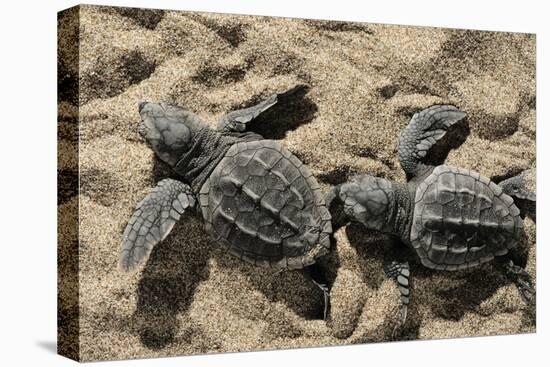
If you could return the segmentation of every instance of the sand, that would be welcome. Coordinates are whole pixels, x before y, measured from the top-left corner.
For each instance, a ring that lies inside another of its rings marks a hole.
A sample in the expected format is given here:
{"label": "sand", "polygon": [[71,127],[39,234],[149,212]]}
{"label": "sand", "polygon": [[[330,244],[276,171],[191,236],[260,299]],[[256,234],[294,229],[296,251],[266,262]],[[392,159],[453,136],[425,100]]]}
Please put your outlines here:
{"label": "sand", "polygon": [[[396,155],[397,136],[414,112],[436,103],[452,103],[468,113],[468,119],[456,125],[427,158],[430,163],[443,163],[475,170],[498,180],[530,168],[529,185],[535,189],[535,35],[520,34],[165,11],[151,11],[81,5],[79,27],[64,26],[60,43],[59,157],[60,350],[82,361],[166,356],[389,341],[535,332],[534,311],[523,304],[516,289],[490,263],[472,271],[453,273],[431,271],[412,263],[414,287],[408,322],[404,330],[392,336],[397,321],[398,289],[383,273],[382,264],[391,257],[394,240],[351,224],[335,232],[333,253],[322,261],[332,284],[329,321],[321,321],[322,294],[299,272],[275,273],[250,266],[222,252],[206,236],[200,219],[189,215],[177,224],[171,235],[154,249],[148,262],[132,274],[123,273],[117,266],[122,231],[135,206],[156,182],[170,174],[137,135],[138,101],[172,101],[196,113],[212,125],[226,111],[250,105],[264,96],[306,84],[310,91],[254,126],[267,138],[277,139],[307,164],[325,191],[361,172],[405,182]],[[535,215],[525,218],[527,270],[535,277]],[[62,46],[79,40],[80,50],[71,52]],[[80,80],[79,95],[63,88]],[[80,225],[68,216],[80,210]]]}

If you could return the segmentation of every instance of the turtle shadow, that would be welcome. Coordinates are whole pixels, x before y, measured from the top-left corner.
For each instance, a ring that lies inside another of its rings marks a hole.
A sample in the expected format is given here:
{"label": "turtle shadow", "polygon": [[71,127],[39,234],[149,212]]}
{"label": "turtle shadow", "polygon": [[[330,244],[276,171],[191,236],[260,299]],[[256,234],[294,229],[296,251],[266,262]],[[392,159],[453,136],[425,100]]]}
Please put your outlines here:
{"label": "turtle shadow", "polygon": [[[314,118],[318,110],[316,103],[307,95],[310,88],[305,85],[299,85],[284,93],[278,95],[278,103],[263,113],[248,125],[248,129],[263,136],[265,139],[283,139],[287,132],[295,130],[300,126],[311,122]],[[256,104],[264,99],[257,95],[243,105],[234,107],[233,109],[247,108]]]}
{"label": "turtle shadow", "polygon": [[305,274],[304,270],[290,270],[264,269],[244,262],[224,252],[214,256],[220,267],[243,273],[249,285],[262,294],[263,294],[270,304],[280,303],[285,305],[288,309],[298,316],[307,320],[319,319],[323,319],[323,297],[322,293]]}
{"label": "turtle shadow", "polygon": [[423,292],[431,292],[433,296],[427,297],[422,297],[419,301],[424,303],[436,317],[451,321],[459,321],[465,316],[467,312],[477,311],[483,302],[490,298],[503,286],[510,283],[499,270],[492,263],[488,263],[477,268],[455,272],[451,272],[439,273],[444,275],[448,279],[453,280],[456,284],[449,287],[444,287],[440,286],[436,283],[430,286],[430,280],[435,274],[436,270],[427,269],[418,265],[413,269],[415,272],[414,276],[422,280],[426,288],[422,291],[418,292],[420,297]]}
{"label": "turtle shadow", "polygon": [[199,225],[199,218],[192,218],[190,214],[183,216],[180,222],[166,239],[154,247],[142,273],[137,289],[137,305],[131,321],[134,329],[139,335],[142,344],[149,349],[158,350],[173,342],[178,328],[178,316],[185,312],[189,309],[196,289],[200,282],[208,278],[209,274],[208,261],[210,250],[205,236],[192,236],[185,227]]}
{"label": "turtle shadow", "polygon": [[430,148],[426,156],[423,160],[423,162],[434,166],[444,165],[447,158],[451,151],[459,148],[467,139],[471,132],[468,117],[465,117],[463,120],[449,127],[446,134]]}

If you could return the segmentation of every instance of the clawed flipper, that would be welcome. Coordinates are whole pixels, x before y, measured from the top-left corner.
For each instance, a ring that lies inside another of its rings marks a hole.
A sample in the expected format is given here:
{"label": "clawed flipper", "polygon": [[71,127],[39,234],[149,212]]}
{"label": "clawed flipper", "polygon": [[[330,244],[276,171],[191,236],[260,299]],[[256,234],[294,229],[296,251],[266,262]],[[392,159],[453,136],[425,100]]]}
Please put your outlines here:
{"label": "clawed flipper", "polygon": [[[407,319],[408,310],[408,306],[410,302],[410,270],[408,262],[404,262],[400,263],[396,261],[392,262],[384,266],[384,270],[387,276],[392,279],[397,283],[400,293],[400,301],[401,303],[399,313],[400,325],[399,323],[398,327],[402,327],[405,323]],[[394,334],[396,331],[394,329]]]}
{"label": "clawed flipper", "polygon": [[195,199],[189,186],[176,180],[170,179],[164,179],[138,204],[124,231],[120,257],[120,265],[125,270],[131,270],[148,256],[155,245],[166,238],[176,222],[185,211],[195,206]]}
{"label": "clawed flipper", "polygon": [[519,266],[514,264],[512,260],[504,262],[504,266],[505,274],[514,282],[517,287],[521,297],[525,303],[530,305],[535,303],[536,297],[536,292],[533,286],[532,282],[531,277],[525,269]]}
{"label": "clawed flipper", "polygon": [[450,105],[435,105],[414,114],[407,127],[400,134],[398,151],[400,163],[408,177],[413,177],[425,166],[420,160],[425,157],[429,149],[446,134],[448,128],[465,117],[465,113]]}

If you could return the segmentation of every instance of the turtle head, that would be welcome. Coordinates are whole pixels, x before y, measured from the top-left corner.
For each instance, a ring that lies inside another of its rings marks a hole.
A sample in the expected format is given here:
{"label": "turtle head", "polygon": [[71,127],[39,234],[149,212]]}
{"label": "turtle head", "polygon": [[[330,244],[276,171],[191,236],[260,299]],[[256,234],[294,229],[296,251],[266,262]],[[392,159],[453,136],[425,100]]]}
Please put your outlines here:
{"label": "turtle head", "polygon": [[161,103],[141,102],[139,105],[139,113],[141,117],[141,122],[138,129],[139,134],[144,138],[160,159],[167,163],[173,167],[178,162],[182,155],[190,149],[193,143],[193,139],[196,132],[205,126],[198,116],[179,107],[168,103]]}
{"label": "turtle head", "polygon": [[391,209],[394,203],[394,192],[391,182],[382,178],[366,175],[360,175],[353,178],[348,182],[342,184],[339,191],[340,199],[344,205],[344,211],[348,217],[355,221],[360,222],[368,228],[384,232],[391,231],[390,218]]}
{"label": "turtle head", "polygon": [[505,193],[515,198],[532,201],[536,201],[536,193],[529,191],[526,186],[526,179],[527,171],[523,171],[523,172],[516,176],[507,179],[502,181],[498,184],[502,189]]}

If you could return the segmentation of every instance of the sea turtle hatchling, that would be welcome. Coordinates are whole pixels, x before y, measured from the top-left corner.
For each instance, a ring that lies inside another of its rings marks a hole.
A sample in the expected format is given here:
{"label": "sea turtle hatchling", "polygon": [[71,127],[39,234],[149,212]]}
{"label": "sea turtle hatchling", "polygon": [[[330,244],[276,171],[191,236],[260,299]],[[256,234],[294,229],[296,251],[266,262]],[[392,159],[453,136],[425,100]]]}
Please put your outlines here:
{"label": "sea turtle hatchling", "polygon": [[[185,212],[194,210],[203,217],[207,233],[228,252],[252,264],[279,269],[310,269],[317,259],[330,250],[331,218],[319,186],[307,167],[293,154],[277,141],[267,140],[255,133],[246,131],[250,122],[279,102],[283,96],[292,98],[295,88],[285,93],[273,95],[255,106],[231,112],[222,117],[216,129],[211,129],[196,115],[172,104],[143,102],[138,105],[141,118],[139,132],[160,159],[169,165],[181,180],[163,179],[137,206],[124,231],[120,255],[120,264],[123,269],[130,270],[148,257],[153,247],[168,236],[174,225]],[[325,318],[328,300],[327,288],[318,271],[305,272],[323,291],[325,302]]]}
{"label": "sea turtle hatchling", "polygon": [[[395,235],[412,250],[415,258],[428,268],[452,271],[474,267],[494,259],[517,286],[523,299],[528,303],[535,300],[535,292],[529,274],[522,268],[514,263],[519,257],[517,245],[523,233],[523,223],[519,210],[511,196],[532,201],[536,201],[536,195],[525,190],[523,173],[496,184],[486,177],[472,170],[442,165],[435,167],[422,162],[431,146],[445,135],[448,128],[465,117],[465,113],[450,105],[435,105],[415,114],[408,125],[400,134],[398,149],[399,161],[409,181],[405,184],[367,175],[360,175],[341,185],[335,187],[327,200],[336,225],[337,217],[343,223],[348,220],[360,222],[370,229]],[[407,261],[394,261],[385,265],[385,274],[397,281],[401,295],[400,320],[405,323],[409,298],[410,267]]]}

